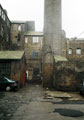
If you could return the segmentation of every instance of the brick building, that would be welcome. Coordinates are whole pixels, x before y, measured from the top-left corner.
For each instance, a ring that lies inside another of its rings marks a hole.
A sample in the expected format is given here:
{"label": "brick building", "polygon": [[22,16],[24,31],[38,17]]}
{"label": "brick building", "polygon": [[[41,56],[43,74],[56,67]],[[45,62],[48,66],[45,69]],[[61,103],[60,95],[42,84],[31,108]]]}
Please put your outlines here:
{"label": "brick building", "polygon": [[12,48],[11,46],[12,50],[24,50],[24,33],[27,31],[35,31],[35,22],[33,21],[11,21],[11,34],[12,44]]}
{"label": "brick building", "polygon": [[25,60],[24,55],[24,51],[0,51],[0,75],[2,75],[9,78],[13,80],[15,80],[19,81],[20,85],[23,86],[24,86],[25,82],[25,72],[26,74],[25,69],[25,65],[24,60],[25,62],[24,58]]}
{"label": "brick building", "polygon": [[41,77],[42,67],[42,51],[43,37],[43,33],[41,32],[34,32],[28,31],[30,32],[26,32],[25,35],[25,44],[24,48],[26,60],[26,69],[28,72],[28,80],[32,80],[36,81]]}
{"label": "brick building", "polygon": [[[11,50],[23,50],[25,51],[26,65],[26,71],[28,79],[28,80],[32,81],[33,80],[35,82],[41,80],[42,75],[43,79],[42,83],[44,87],[53,87],[59,90],[70,91],[74,91],[78,89],[78,85],[81,79],[81,77],[84,73],[84,47],[83,49],[84,44],[84,40],[82,39],[75,39],[67,40],[65,33],[62,29],[61,24],[61,0],[45,0],[44,25],[44,35],[40,32],[35,32],[35,22],[33,21],[26,21],[28,22],[22,21],[13,21],[10,23],[5,10],[0,6],[0,48],[1,50],[10,49],[10,45],[12,40]],[[16,75],[14,70],[12,73],[15,80],[18,75]],[[17,69],[18,64],[16,59],[14,65]],[[23,77],[21,75],[23,75],[23,70],[21,73],[19,77]],[[10,27],[11,29],[11,40],[10,37]],[[23,69],[24,71],[24,68],[20,68]]]}
{"label": "brick building", "polygon": [[73,38],[75,39],[68,39],[67,42],[67,58],[70,60],[84,60],[84,38],[79,38],[81,39],[77,38]]}
{"label": "brick building", "polygon": [[12,21],[11,24],[11,33],[12,47],[11,46],[12,50],[23,50],[24,48],[24,34],[25,26],[25,22],[23,21]]}
{"label": "brick building", "polygon": [[7,11],[3,9],[1,5],[0,6],[0,50],[5,50],[10,49],[11,43],[11,33],[10,35],[11,27],[11,23],[7,15]]}
{"label": "brick building", "polygon": [[55,60],[54,67],[53,82],[52,80],[53,84],[53,87],[57,89],[57,90],[70,91],[75,91],[79,89],[79,83],[83,80],[84,76],[84,38],[74,38],[72,39],[67,39],[67,45],[66,49],[67,53],[67,57],[66,57],[67,59],[64,58],[59,56],[55,56],[54,59]]}

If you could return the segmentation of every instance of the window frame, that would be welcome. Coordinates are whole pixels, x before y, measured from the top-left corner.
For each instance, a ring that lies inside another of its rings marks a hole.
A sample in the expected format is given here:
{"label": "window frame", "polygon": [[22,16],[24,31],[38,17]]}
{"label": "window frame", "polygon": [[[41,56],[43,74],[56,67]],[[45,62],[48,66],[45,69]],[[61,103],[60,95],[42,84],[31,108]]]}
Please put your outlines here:
{"label": "window frame", "polygon": [[21,31],[22,28],[21,25],[18,25],[18,31]]}
{"label": "window frame", "polygon": [[73,53],[73,49],[71,48],[69,48],[68,53],[68,55],[72,55]]}
{"label": "window frame", "polygon": [[25,44],[29,43],[28,42],[28,37],[25,37]]}
{"label": "window frame", "polygon": [[32,57],[33,59],[37,59],[38,57],[38,52],[37,51],[33,51],[32,53]]}
{"label": "window frame", "polygon": [[39,37],[37,36],[33,36],[33,43],[38,43],[39,41]]}
{"label": "window frame", "polygon": [[33,71],[33,75],[35,76],[39,75],[40,70],[38,69],[40,68],[34,68]]}
{"label": "window frame", "polygon": [[76,55],[81,55],[82,53],[82,52],[81,48],[76,48]]}
{"label": "window frame", "polygon": [[2,16],[2,10],[0,6],[0,16]]}

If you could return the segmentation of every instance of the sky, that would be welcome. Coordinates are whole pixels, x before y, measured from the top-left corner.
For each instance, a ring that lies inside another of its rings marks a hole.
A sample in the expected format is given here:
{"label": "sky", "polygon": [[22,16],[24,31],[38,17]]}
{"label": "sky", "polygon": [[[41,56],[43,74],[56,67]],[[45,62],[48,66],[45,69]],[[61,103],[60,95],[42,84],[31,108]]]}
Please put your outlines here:
{"label": "sky", "polygon": [[[18,20],[27,21],[34,20],[36,24],[35,23],[36,29],[36,31],[41,31],[43,30],[44,16],[44,0],[0,0],[0,4],[1,4],[3,8],[7,10],[9,19],[12,20]],[[62,29],[65,30],[66,34],[66,37],[70,38],[75,37],[84,37],[84,12],[83,14],[84,10],[84,0],[62,0]]]}

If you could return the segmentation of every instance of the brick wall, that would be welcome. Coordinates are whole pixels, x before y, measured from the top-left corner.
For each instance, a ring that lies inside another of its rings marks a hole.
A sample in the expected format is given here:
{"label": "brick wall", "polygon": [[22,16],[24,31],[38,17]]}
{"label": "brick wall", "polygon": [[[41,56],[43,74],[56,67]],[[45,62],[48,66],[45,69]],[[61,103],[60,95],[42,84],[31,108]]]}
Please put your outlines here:
{"label": "brick wall", "polygon": [[[32,78],[31,79],[31,80],[34,79],[36,79],[37,75],[36,78],[34,75],[33,77],[34,69],[37,68],[39,69],[39,74],[41,78],[41,73],[42,69],[41,71],[42,67],[42,47],[43,39],[43,35],[39,36],[37,33],[37,36],[31,35],[25,35],[25,43],[24,47],[26,62],[26,70],[30,71],[29,72],[29,78],[28,79]],[[33,37],[38,37],[38,42],[36,43],[33,42]],[[34,54],[35,51],[37,55],[36,57],[32,54]]]}
{"label": "brick wall", "polygon": [[52,88],[53,84],[53,72],[54,68],[53,70],[53,64],[48,63],[44,63],[46,64],[43,64],[42,69],[42,78],[43,76],[42,83],[43,87],[47,87]]}
{"label": "brick wall", "polygon": [[[25,27],[24,29],[25,25],[24,23],[12,23],[11,28],[11,34],[12,44],[11,49],[14,50],[19,50],[17,49],[22,50],[24,49],[24,31]],[[19,38],[19,42],[18,40]],[[19,28],[20,27],[22,28]]]}
{"label": "brick wall", "polygon": [[11,78],[12,80],[16,80],[19,81],[19,82],[22,87],[23,79],[23,74],[25,66],[24,63],[23,58],[22,60],[18,60],[14,61],[11,62]]}
{"label": "brick wall", "polygon": [[81,75],[84,74],[84,61],[68,61],[66,62],[56,62],[55,65],[54,77],[52,78],[54,78],[53,82],[54,88],[58,89],[56,90],[69,91],[75,91],[79,89],[79,84],[81,80],[82,80]]}
{"label": "brick wall", "polygon": [[[78,39],[74,40],[68,40],[67,43],[67,58],[70,60],[84,60],[84,40],[82,39]],[[81,50],[81,54],[77,54],[76,52],[78,48],[79,49]],[[72,51],[72,54],[69,54],[69,49],[73,50]]]}

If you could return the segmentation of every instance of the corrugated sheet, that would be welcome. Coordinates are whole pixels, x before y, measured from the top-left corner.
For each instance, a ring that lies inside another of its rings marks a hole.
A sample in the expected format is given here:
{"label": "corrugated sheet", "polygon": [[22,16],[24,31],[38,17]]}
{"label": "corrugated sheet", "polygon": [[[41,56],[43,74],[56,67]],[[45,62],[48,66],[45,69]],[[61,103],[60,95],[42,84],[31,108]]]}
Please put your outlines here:
{"label": "corrugated sheet", "polygon": [[0,51],[0,59],[21,59],[24,53],[24,51]]}
{"label": "corrugated sheet", "polygon": [[43,32],[38,32],[34,31],[36,32],[32,31],[34,32],[30,31],[29,32],[25,32],[25,34],[23,35],[28,36],[26,35],[33,36],[43,36]]}
{"label": "corrugated sheet", "polygon": [[67,58],[60,56],[56,55],[54,56],[55,62],[64,61],[68,61]]}
{"label": "corrugated sheet", "polygon": [[16,24],[25,24],[26,21],[11,21],[11,23]]}

